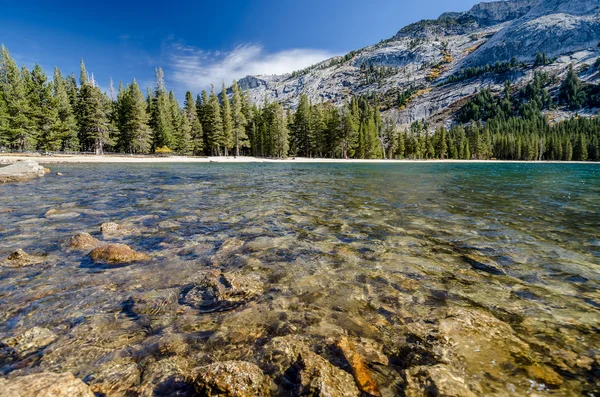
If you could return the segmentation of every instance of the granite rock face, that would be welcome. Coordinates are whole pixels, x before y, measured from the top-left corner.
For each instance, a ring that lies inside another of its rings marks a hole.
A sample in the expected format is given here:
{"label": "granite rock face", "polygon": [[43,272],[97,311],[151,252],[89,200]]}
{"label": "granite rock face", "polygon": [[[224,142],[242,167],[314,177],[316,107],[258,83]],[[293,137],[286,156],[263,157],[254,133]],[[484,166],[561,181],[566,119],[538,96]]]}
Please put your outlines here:
{"label": "granite rock face", "polygon": [[[511,0],[506,1],[482,2],[466,12],[446,13],[436,20],[421,21],[403,28],[392,38],[353,52],[344,57],[334,57],[295,74],[254,76],[245,77],[239,81],[240,86],[248,91],[250,98],[257,103],[262,103],[266,98],[294,108],[298,103],[300,95],[306,94],[313,103],[330,102],[341,107],[352,94],[378,93],[384,97],[393,97],[411,87],[418,89],[404,108],[392,107],[383,113],[398,125],[405,126],[425,118],[433,120],[432,126],[452,123],[454,114],[461,102],[483,88],[488,88],[500,92],[504,81],[508,80],[521,87],[533,78],[533,64],[537,53],[545,52],[554,62],[541,69],[562,78],[571,63],[577,67],[593,64],[600,54],[600,3],[596,0]],[[448,77],[465,68],[510,61],[514,57],[528,65],[505,74],[488,73],[481,76],[447,85],[440,84]],[[374,83],[367,84],[361,69],[363,65],[388,68],[387,76]],[[598,80],[598,75],[581,75],[582,79]]]}

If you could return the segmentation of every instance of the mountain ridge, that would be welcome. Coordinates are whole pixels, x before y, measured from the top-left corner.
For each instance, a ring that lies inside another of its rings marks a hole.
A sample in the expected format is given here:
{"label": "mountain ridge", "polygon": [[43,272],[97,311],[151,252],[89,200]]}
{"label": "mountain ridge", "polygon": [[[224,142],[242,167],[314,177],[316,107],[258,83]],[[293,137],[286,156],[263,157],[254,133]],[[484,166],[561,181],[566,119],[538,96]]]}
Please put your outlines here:
{"label": "mountain ridge", "polygon": [[[392,37],[379,43],[352,52],[344,56],[331,58],[304,70],[292,74],[269,76],[248,76],[238,81],[240,86],[247,90],[253,102],[277,101],[292,108],[296,107],[300,95],[306,94],[312,102],[331,102],[340,107],[352,95],[378,95],[380,102],[389,102],[389,97],[413,89],[416,93],[405,106],[392,106],[383,110],[396,124],[406,125],[423,118],[437,118],[446,123],[451,120],[452,107],[486,87],[498,92],[506,79],[520,87],[533,78],[534,61],[538,53],[544,53],[554,61],[548,65],[543,65],[543,70],[561,77],[571,63],[578,69],[593,63],[600,53],[600,0],[510,0],[479,3],[467,11],[444,13],[436,20],[424,20],[403,27]],[[477,77],[444,85],[448,78],[470,68],[509,62],[514,58],[522,65],[505,73],[486,73]],[[598,75],[583,75],[583,79],[598,80]]]}

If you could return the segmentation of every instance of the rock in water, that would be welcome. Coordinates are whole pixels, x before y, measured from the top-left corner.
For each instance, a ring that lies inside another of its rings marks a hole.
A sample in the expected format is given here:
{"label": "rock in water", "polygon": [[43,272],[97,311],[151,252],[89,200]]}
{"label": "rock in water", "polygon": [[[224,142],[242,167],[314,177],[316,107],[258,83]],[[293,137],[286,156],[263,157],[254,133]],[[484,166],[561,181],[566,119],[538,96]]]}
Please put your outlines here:
{"label": "rock in water", "polygon": [[494,275],[506,275],[506,272],[497,264],[493,261],[485,257],[480,255],[470,254],[464,254],[463,259],[474,269],[479,270]]}
{"label": "rock in water", "polygon": [[125,244],[108,244],[94,249],[88,254],[95,263],[118,264],[122,264],[145,260],[149,259],[148,255],[141,253],[135,251]]}
{"label": "rock in water", "polygon": [[322,357],[312,351],[302,338],[298,336],[287,336],[283,337],[276,337],[264,346],[261,355],[263,359],[271,368],[273,374],[269,373],[276,379],[280,379],[281,383],[287,388],[293,386],[297,393],[296,395],[317,397],[322,396],[359,397],[361,394],[356,385],[352,375],[333,365]]}
{"label": "rock in water", "polygon": [[100,228],[103,236],[108,238],[113,237],[132,235],[139,235],[140,231],[135,228],[127,228],[114,222],[106,222],[101,225]]}
{"label": "rock in water", "polygon": [[86,384],[79,379],[75,378],[72,373],[57,374],[57,373],[44,372],[36,374],[18,377],[7,380],[0,378],[0,397],[94,397],[94,394]]}
{"label": "rock in water", "polygon": [[258,296],[263,293],[263,284],[257,277],[250,275],[247,276],[233,273],[223,273],[219,271],[212,271],[207,273],[203,279],[198,283],[189,286],[183,289],[180,298],[180,302],[198,310],[203,313],[218,312],[233,310],[247,303]]}
{"label": "rock in water", "polygon": [[407,385],[405,391],[406,397],[425,397],[435,395],[450,397],[475,397],[478,395],[469,389],[464,379],[452,372],[450,368],[445,365],[440,364],[433,366],[419,366],[410,368],[406,373]]}
{"label": "rock in water", "polygon": [[47,346],[55,341],[58,336],[48,329],[40,327],[34,327],[15,337],[13,337],[2,340],[2,344],[13,350],[19,357],[25,357]]}
{"label": "rock in water", "polygon": [[99,240],[93,237],[87,233],[83,232],[77,234],[70,238],[69,243],[69,248],[76,250],[84,251],[89,250],[96,248],[102,244]]}
{"label": "rock in water", "polygon": [[362,357],[356,350],[352,342],[348,338],[344,337],[337,344],[342,351],[346,359],[350,365],[357,385],[361,391],[373,396],[380,397],[381,395],[380,391],[369,370],[366,366]]}
{"label": "rock in water", "polygon": [[25,181],[46,175],[45,168],[41,166],[36,162],[32,160],[20,160],[8,166],[0,168],[0,184],[11,182],[16,182]]}
{"label": "rock in water", "polygon": [[18,250],[9,255],[4,261],[0,262],[1,267],[2,266],[16,268],[34,265],[34,264],[38,264],[43,262],[43,258],[36,256],[29,255],[21,249]]}
{"label": "rock in water", "polygon": [[263,373],[259,367],[251,363],[240,361],[229,361],[225,362],[219,362],[203,367],[197,369],[195,378],[193,382],[198,393],[203,396],[214,397],[257,397],[270,395],[270,381]]}

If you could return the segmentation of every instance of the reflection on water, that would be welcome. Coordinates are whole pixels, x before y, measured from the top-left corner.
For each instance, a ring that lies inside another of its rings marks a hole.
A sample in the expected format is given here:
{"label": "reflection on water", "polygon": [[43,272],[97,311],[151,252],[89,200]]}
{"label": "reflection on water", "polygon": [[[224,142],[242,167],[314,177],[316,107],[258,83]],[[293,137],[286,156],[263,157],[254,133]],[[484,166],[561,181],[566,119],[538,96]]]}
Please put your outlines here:
{"label": "reflection on water", "polygon": [[[66,174],[0,187],[0,259],[19,249],[45,257],[44,264],[20,268],[0,268],[0,370],[6,377],[44,371],[70,371],[108,395],[161,395],[161,390],[187,386],[164,383],[166,378],[216,361],[241,360],[255,363],[278,384],[280,394],[293,393],[269,360],[268,347],[279,340],[298,338],[314,352],[345,372],[352,372],[348,362],[340,360],[339,339],[345,337],[353,340],[383,395],[418,395],[419,385],[446,377],[457,394],[494,395],[592,395],[600,390],[600,174],[598,165],[554,164],[243,164],[163,164],[159,165],[55,165],[52,171]],[[95,266],[83,253],[66,250],[64,244],[76,232],[88,232],[101,240],[125,243],[151,255],[151,260],[120,267]],[[111,221],[136,231],[111,237],[100,234],[100,224]]]}

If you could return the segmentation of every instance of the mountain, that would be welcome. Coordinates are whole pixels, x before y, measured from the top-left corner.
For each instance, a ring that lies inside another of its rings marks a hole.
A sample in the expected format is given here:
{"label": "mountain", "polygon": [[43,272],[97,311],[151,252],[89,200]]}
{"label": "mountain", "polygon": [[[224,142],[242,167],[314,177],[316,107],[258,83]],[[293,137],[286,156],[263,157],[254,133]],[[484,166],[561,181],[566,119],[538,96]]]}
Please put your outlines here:
{"label": "mountain", "polygon": [[[453,113],[466,99],[483,88],[500,91],[506,79],[521,87],[532,79],[534,67],[561,78],[571,63],[582,73],[581,78],[587,81],[599,80],[598,73],[584,71],[600,54],[600,0],[512,0],[479,3],[468,11],[442,14],[437,20],[425,20],[406,26],[391,38],[340,57],[336,57],[291,74],[264,76],[247,76],[239,81],[240,86],[248,91],[252,100],[259,103],[266,98],[294,108],[301,94],[305,94],[314,102],[329,101],[340,106],[352,95],[367,95],[376,96],[386,115],[402,126],[424,118],[443,123],[451,122]],[[550,61],[534,65],[537,55],[544,53]]]}

